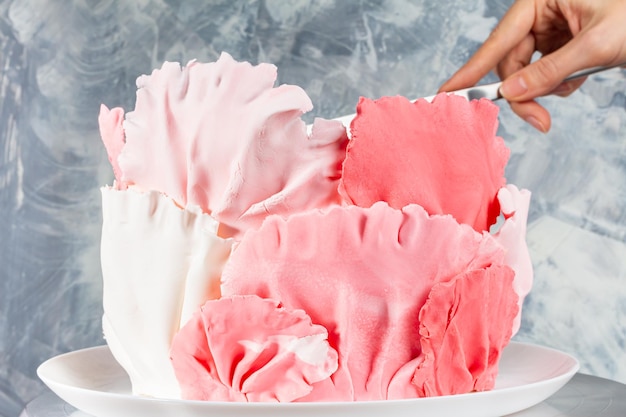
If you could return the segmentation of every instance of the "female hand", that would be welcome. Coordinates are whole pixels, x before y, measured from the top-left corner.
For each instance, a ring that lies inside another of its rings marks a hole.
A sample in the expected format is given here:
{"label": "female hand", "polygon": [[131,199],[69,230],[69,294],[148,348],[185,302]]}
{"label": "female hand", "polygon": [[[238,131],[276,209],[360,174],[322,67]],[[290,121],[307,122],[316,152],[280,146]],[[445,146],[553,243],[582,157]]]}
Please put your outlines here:
{"label": "female hand", "polygon": [[[569,95],[583,83],[584,79],[562,83],[563,79],[579,70],[595,66],[619,64],[626,61],[626,0],[517,0],[506,13],[489,37],[464,66],[442,85],[439,91],[450,91],[474,85],[492,69],[503,81],[500,92],[509,102],[514,112],[542,132],[548,132],[551,122],[549,112],[533,99],[550,93],[563,96]],[[531,64],[531,59],[537,50],[542,57]]]}

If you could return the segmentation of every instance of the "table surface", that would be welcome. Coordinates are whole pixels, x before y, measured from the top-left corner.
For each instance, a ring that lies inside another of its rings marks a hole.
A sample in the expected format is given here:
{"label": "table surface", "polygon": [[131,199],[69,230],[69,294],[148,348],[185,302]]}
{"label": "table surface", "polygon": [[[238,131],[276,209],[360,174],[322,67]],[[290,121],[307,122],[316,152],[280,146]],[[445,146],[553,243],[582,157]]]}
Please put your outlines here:
{"label": "table surface", "polygon": [[[510,415],[505,417],[621,417],[626,416],[626,385],[606,379],[577,373],[568,384],[550,398],[539,404],[526,410]],[[75,409],[50,392],[30,402],[19,417],[90,417],[89,415]]]}

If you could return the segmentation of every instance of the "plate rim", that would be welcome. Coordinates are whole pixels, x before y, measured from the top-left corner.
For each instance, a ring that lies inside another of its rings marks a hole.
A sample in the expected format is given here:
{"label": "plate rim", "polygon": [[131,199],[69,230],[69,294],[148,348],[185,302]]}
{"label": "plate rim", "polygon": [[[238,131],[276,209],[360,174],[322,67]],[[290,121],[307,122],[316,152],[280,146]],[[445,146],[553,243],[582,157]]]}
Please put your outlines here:
{"label": "plate rim", "polygon": [[[122,393],[88,388],[83,386],[72,385],[55,379],[48,374],[48,368],[73,356],[78,357],[82,354],[100,352],[110,354],[110,350],[106,344],[84,348],[59,354],[44,361],[37,368],[36,373],[48,388],[69,404],[82,411],[89,413],[89,411],[78,407],[74,402],[67,399],[67,390],[74,394],[82,393],[86,396],[96,396],[104,399],[129,401],[135,403],[146,403],[153,406],[161,404],[169,406],[184,405],[209,408],[213,407],[242,409],[248,411],[252,410],[283,409],[295,410],[305,408],[318,409],[335,408],[360,408],[364,406],[393,406],[417,404],[426,404],[445,399],[461,402],[469,398],[481,399],[494,393],[505,395],[511,391],[517,391],[522,388],[529,390],[539,388],[543,385],[548,385],[551,389],[535,401],[522,408],[518,408],[508,413],[514,413],[538,404],[551,396],[566,384],[580,370],[580,362],[572,355],[554,348],[526,342],[511,341],[507,347],[512,346],[537,350],[561,356],[567,362],[558,374],[542,380],[485,391],[441,396],[392,400],[305,402],[275,403],[263,402],[237,402],[170,399],[138,396],[131,393]],[[120,370],[125,373],[120,365]]]}

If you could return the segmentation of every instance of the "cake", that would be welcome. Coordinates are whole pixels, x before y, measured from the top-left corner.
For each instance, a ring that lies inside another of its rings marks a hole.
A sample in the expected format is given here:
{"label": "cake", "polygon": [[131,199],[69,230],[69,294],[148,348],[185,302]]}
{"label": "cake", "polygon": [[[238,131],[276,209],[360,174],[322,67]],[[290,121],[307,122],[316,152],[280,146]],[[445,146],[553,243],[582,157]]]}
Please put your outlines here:
{"label": "cake", "polygon": [[276,84],[277,70],[274,65],[238,62],[224,52],[215,63],[169,63],[137,80],[137,100],[133,112],[102,106],[99,118],[100,132],[116,178],[112,186],[102,186],[103,219],[101,252],[103,279],[103,333],[111,352],[129,376],[134,394],[159,398],[255,402],[358,401],[415,398],[491,390],[494,385],[501,353],[519,327],[522,303],[532,284],[532,269],[525,240],[530,193],[505,182],[504,171],[509,155],[503,139],[497,136],[497,107],[490,102],[440,94],[431,102],[400,97],[361,98],[349,129],[337,120],[316,119],[308,128],[300,116],[312,110],[312,102],[301,87]]}

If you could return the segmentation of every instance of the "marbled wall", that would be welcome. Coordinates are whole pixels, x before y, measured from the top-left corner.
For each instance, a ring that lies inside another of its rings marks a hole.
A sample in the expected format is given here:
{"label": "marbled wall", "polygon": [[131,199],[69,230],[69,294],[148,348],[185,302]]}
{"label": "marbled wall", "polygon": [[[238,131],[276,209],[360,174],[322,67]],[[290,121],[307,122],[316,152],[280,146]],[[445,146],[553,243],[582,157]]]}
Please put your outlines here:
{"label": "marbled wall", "polygon": [[[409,0],[249,0],[101,0],[0,0],[0,415],[16,417],[25,403],[44,391],[34,372],[40,362],[59,353],[102,343],[100,328],[101,300],[99,253],[100,209],[99,186],[111,182],[110,169],[96,128],[99,104],[133,108],[136,76],[160,66],[163,61],[213,60],[224,50],[240,60],[272,62],[279,67],[279,82],[302,85],[314,101],[315,109],[309,116],[334,117],[353,112],[358,97],[400,94],[410,97],[429,95],[469,56],[508,7],[512,0],[447,1]],[[527,301],[522,330],[517,338],[569,351],[580,358],[585,372],[626,381],[626,73],[618,71],[593,77],[571,99],[544,99],[554,116],[554,126],[550,134],[542,135],[520,122],[502,102],[500,133],[513,151],[508,171],[509,182],[531,189],[534,195],[528,238],[536,268],[535,290]]]}

